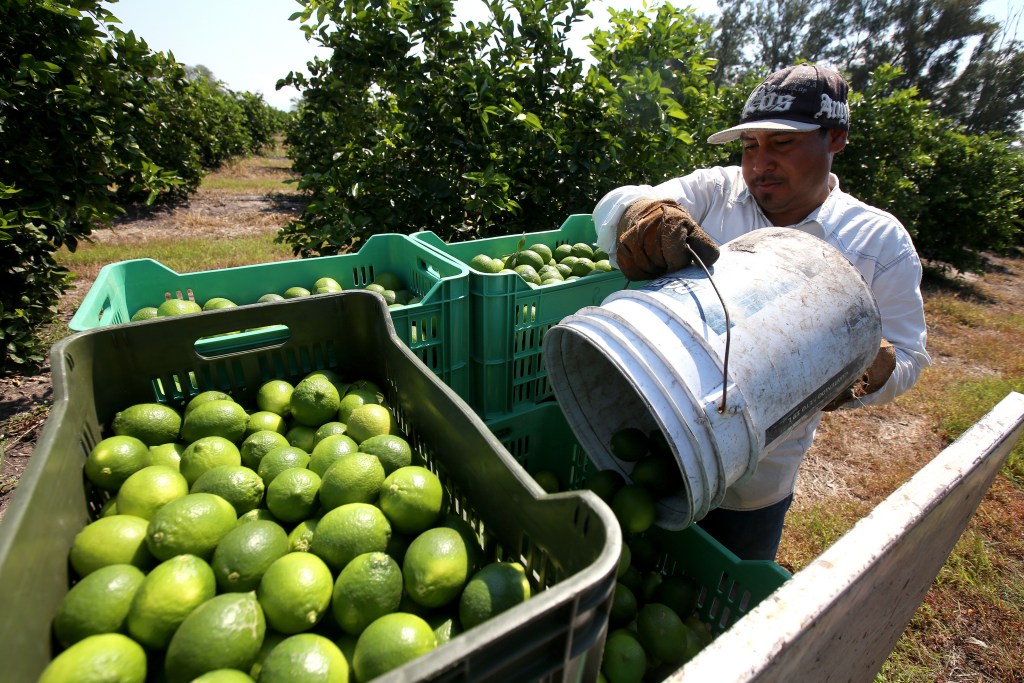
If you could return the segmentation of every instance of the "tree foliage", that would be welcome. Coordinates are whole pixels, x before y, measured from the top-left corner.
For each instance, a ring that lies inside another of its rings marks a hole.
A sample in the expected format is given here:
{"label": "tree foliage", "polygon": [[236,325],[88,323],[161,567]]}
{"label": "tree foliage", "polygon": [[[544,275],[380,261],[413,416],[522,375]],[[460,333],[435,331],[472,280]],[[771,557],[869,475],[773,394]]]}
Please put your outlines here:
{"label": "tree foliage", "polygon": [[587,68],[565,43],[568,34],[588,12],[584,0],[486,0],[491,21],[455,25],[452,0],[323,3],[307,0],[298,15],[309,37],[334,50],[330,59],[311,62],[309,79],[293,73],[284,81],[303,90],[302,102],[286,139],[310,201],[301,219],[289,225],[280,236],[302,255],[331,253],[350,248],[374,233],[432,230],[449,239],[556,228],[570,214],[589,210],[598,196],[625,178],[665,174],[691,161],[694,120],[713,115],[718,108],[706,75],[714,67],[704,48],[709,29],[687,12],[664,7],[652,19],[640,13],[616,13],[611,28],[597,32],[594,42],[605,68]]}
{"label": "tree foliage", "polygon": [[[36,340],[35,331],[52,321],[68,275],[52,258],[56,248],[75,249],[79,241],[123,212],[126,205],[194,191],[206,169],[250,148],[245,107],[232,96],[211,93],[202,83],[188,79],[185,69],[168,54],[153,53],[142,39],[119,28],[116,18],[97,0],[6,0],[0,13],[0,146],[0,266],[4,274],[4,286],[0,292],[0,366],[27,367],[45,362],[44,351]],[[229,113],[214,124],[211,112],[219,108]]]}

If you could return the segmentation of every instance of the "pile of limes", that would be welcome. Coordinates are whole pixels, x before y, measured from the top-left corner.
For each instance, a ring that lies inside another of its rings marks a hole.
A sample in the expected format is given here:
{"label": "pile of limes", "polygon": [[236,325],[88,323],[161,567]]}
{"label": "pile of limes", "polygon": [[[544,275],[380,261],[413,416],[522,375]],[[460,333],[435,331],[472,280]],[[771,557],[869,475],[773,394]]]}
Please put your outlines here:
{"label": "pile of limes", "polygon": [[606,252],[595,245],[582,242],[572,244],[562,243],[553,249],[545,244],[537,243],[500,257],[487,254],[477,254],[468,265],[479,272],[492,274],[509,272],[517,274],[525,281],[535,285],[544,286],[573,281],[590,275],[611,271],[612,267]]}
{"label": "pile of limes", "polygon": [[[219,296],[208,299],[202,305],[190,299],[168,298],[157,306],[145,306],[134,312],[130,321],[138,321],[161,317],[194,313],[238,306],[237,302]],[[399,276],[391,272],[380,271],[375,274],[372,281],[363,288],[381,293],[389,306],[407,305],[417,303],[421,298],[408,289]],[[245,303],[262,303],[344,291],[342,285],[333,277],[320,277],[308,287],[297,285],[290,287],[279,293],[266,293],[253,302]]]}
{"label": "pile of limes", "polygon": [[531,597],[531,587],[523,567],[515,561],[488,561],[473,526],[453,513],[450,493],[413,450],[378,387],[370,381],[343,382],[333,371],[314,371],[293,384],[280,378],[261,385],[254,405],[243,406],[223,391],[205,391],[191,398],[182,410],[154,402],[127,406],[112,419],[111,434],[95,445],[84,464],[86,479],[111,495],[98,518],[85,526],[74,539],[69,556],[74,582],[53,618],[54,637],[64,648],[42,673],[41,683],[94,680],[189,682],[368,681],[443,644],[456,635]]}
{"label": "pile of limes", "polygon": [[[606,469],[593,472],[583,484],[612,507],[623,533],[623,545],[599,680],[609,683],[653,683],[665,679],[712,641],[712,634],[696,612],[700,586],[691,576],[665,574],[662,570],[663,552],[655,536],[646,533],[655,522],[657,499],[679,492],[683,482],[669,445],[659,429],[648,433],[636,427],[627,427],[614,432],[608,446],[616,458],[633,466],[629,483],[618,470]],[[551,470],[538,470],[531,475],[548,493],[562,489],[562,484]]]}

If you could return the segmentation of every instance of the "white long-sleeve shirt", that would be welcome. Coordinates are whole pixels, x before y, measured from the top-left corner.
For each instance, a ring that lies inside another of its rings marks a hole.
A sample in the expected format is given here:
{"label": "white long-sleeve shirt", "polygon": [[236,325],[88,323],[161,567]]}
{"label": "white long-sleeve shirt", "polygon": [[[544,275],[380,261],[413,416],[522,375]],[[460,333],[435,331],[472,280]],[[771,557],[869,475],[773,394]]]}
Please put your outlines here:
{"label": "white long-sleeve shirt", "polygon": [[[884,387],[854,403],[860,405],[887,403],[913,386],[923,367],[932,364],[926,350],[926,327],[920,286],[922,267],[910,235],[894,216],[864,203],[841,191],[836,175],[830,173],[830,193],[825,202],[802,221],[789,227],[813,234],[837,248],[859,270],[874,295],[881,317],[883,335],[896,349],[896,368]],[[606,250],[614,265],[616,229],[625,207],[637,199],[671,199],[679,202],[715,241],[722,244],[753,230],[772,226],[745,185],[740,166],[704,168],[655,186],[637,185],[619,187],[602,198],[593,211],[599,246]],[[820,413],[761,459],[753,476],[728,488],[721,508],[736,510],[758,509],[781,501],[794,490],[798,468],[813,439],[820,417]]]}

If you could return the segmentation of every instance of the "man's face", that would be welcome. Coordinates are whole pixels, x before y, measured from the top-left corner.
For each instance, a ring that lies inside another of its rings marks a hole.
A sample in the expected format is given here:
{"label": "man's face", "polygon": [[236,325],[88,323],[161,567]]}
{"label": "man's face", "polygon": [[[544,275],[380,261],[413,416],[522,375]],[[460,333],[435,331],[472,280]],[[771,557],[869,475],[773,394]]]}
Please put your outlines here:
{"label": "man's face", "polygon": [[804,218],[823,203],[829,194],[828,180],[833,155],[845,147],[848,133],[838,130],[815,131],[802,133],[792,132],[758,131],[744,132],[741,137],[743,177],[758,204],[774,225],[783,226],[795,224]]}

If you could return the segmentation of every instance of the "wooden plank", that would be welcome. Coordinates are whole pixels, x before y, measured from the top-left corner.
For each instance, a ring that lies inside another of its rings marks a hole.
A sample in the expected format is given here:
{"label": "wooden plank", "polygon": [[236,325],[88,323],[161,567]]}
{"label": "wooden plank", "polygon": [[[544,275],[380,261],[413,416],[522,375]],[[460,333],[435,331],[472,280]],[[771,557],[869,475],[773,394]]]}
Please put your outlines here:
{"label": "wooden plank", "polygon": [[879,505],[832,546],[728,630],[698,656],[666,679],[672,683],[715,682],[764,683],[777,681],[809,683],[831,681],[871,682],[900,637],[1004,462],[1024,430],[1024,395],[1013,391],[992,410]]}

